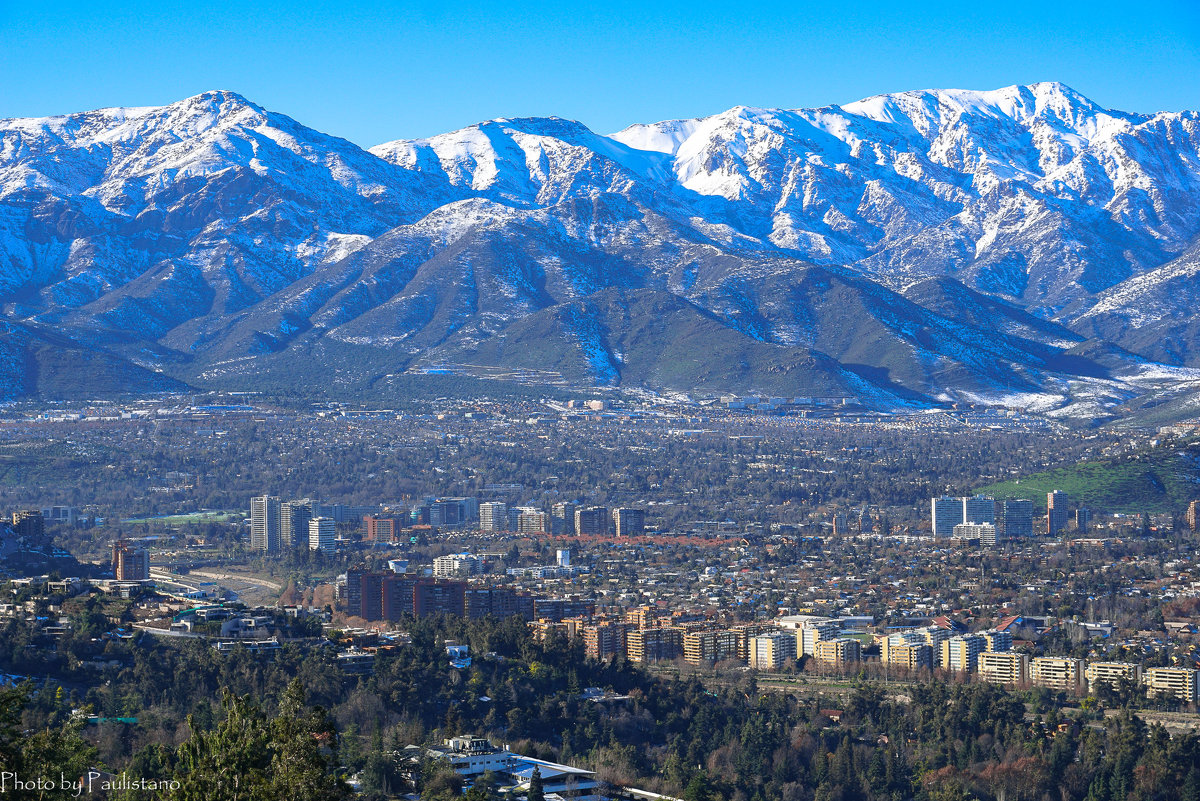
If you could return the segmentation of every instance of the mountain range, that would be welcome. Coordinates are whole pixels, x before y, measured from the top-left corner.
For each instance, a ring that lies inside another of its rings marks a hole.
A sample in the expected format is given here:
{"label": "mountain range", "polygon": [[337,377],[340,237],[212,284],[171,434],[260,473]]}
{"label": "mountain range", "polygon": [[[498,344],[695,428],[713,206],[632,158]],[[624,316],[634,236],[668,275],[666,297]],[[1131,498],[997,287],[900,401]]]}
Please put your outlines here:
{"label": "mountain range", "polygon": [[792,110],[738,107],[706,118],[635,125],[607,136],[562,118],[497,119],[427,139],[393,141],[365,150],[225,91],[212,91],[164,107],[107,109],[55,117],[0,121],[0,398],[87,396],[101,392],[296,385],[357,386],[404,373],[506,371],[571,385],[852,397],[873,408],[921,407],[952,401],[992,403],[1097,419],[1133,404],[1191,397],[1200,383],[1200,139],[1200,113],[1135,114],[1105,109],[1059,83],[1042,83],[988,91],[932,90],[883,95],[840,106]]}

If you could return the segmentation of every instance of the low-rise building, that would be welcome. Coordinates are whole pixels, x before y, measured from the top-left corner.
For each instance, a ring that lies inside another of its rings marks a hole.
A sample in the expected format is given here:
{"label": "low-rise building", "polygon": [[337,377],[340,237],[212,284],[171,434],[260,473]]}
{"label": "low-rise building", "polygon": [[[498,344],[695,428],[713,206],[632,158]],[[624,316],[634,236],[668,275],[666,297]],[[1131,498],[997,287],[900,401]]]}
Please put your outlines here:
{"label": "low-rise building", "polygon": [[1184,703],[1196,704],[1198,695],[1198,670],[1185,668],[1153,667],[1146,670],[1143,678],[1149,697],[1173,697]]}
{"label": "low-rise building", "polygon": [[683,633],[682,642],[684,660],[693,665],[711,664],[720,661],[739,658],[740,635],[736,632],[725,630],[705,630],[701,631],[687,631]]}
{"label": "low-rise building", "polygon": [[983,636],[975,634],[968,634],[949,638],[941,642],[940,665],[945,670],[966,673],[973,673],[977,671],[979,655],[985,651],[987,646],[987,641]]}
{"label": "low-rise building", "polygon": [[1077,693],[1082,689],[1084,676],[1083,662],[1079,659],[1055,657],[1036,657],[1030,662],[1029,673],[1030,681],[1034,686],[1072,693]]}
{"label": "low-rise building", "polygon": [[815,657],[818,662],[833,664],[845,664],[860,661],[861,657],[861,643],[856,639],[846,637],[822,641],[817,643]]}
{"label": "low-rise building", "polygon": [[675,627],[657,628],[633,629],[626,633],[626,657],[631,661],[645,664],[660,661],[669,661],[682,655],[683,632]]}
{"label": "low-rise building", "polygon": [[749,656],[750,667],[762,670],[777,670],[782,667],[785,661],[794,657],[796,650],[796,638],[793,632],[778,631],[771,633],[760,634],[750,639]]}
{"label": "low-rise building", "polygon": [[978,672],[982,680],[994,683],[1008,685],[1020,685],[1026,681],[1028,673],[1028,657],[1024,654],[1011,651],[986,651],[978,655]]}
{"label": "low-rise building", "polygon": [[1135,684],[1141,680],[1141,668],[1139,664],[1123,662],[1088,662],[1085,673],[1090,691],[1105,686],[1111,689],[1117,689],[1124,681]]}

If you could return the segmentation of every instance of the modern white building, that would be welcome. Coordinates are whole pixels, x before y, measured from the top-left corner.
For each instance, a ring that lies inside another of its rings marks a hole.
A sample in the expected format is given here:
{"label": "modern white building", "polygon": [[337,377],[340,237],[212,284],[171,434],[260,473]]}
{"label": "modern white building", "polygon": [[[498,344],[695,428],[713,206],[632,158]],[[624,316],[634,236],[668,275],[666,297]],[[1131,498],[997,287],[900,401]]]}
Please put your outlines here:
{"label": "modern white building", "polygon": [[265,495],[251,497],[251,519],[250,548],[267,553],[273,553],[280,551],[280,518],[281,506],[280,497]]}
{"label": "modern white building", "polygon": [[503,502],[487,502],[479,504],[479,521],[481,530],[498,532],[508,530],[508,511],[507,504]]}
{"label": "modern white building", "polygon": [[465,552],[437,557],[433,560],[433,576],[438,577],[447,577],[471,575],[482,573],[482,561],[475,555]]}
{"label": "modern white building", "polygon": [[309,549],[315,551],[332,552],[336,550],[336,523],[333,518],[325,517],[314,517],[309,520]]}
{"label": "modern white building", "polygon": [[535,769],[540,774],[545,795],[548,799],[554,794],[571,801],[603,801],[602,790],[592,771],[521,755],[504,748],[498,748],[485,738],[469,736],[446,739],[441,747],[427,748],[408,746],[399,754],[409,767],[418,769],[423,757],[446,761],[466,782],[468,787],[479,777],[489,771],[496,775],[503,795],[509,794],[520,795],[527,791]]}

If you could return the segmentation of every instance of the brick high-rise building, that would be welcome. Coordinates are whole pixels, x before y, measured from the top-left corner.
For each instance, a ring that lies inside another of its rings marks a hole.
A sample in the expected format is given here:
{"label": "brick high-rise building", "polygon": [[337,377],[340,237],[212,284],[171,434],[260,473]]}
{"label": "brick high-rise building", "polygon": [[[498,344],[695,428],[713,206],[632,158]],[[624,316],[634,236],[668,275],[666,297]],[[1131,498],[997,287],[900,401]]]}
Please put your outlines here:
{"label": "brick high-rise building", "polygon": [[406,516],[402,515],[390,514],[386,515],[368,515],[363,517],[364,533],[364,541],[376,543],[387,543],[399,541],[404,524],[408,521]]}
{"label": "brick high-rise building", "polygon": [[729,630],[709,630],[707,631],[687,631],[683,633],[682,644],[684,659],[690,664],[698,665],[709,664],[725,660],[739,658],[740,634]]}
{"label": "brick high-rise building", "polygon": [[112,558],[114,577],[120,581],[144,581],[150,579],[150,571],[149,554],[144,548],[138,547],[125,540],[117,540],[112,547]]}

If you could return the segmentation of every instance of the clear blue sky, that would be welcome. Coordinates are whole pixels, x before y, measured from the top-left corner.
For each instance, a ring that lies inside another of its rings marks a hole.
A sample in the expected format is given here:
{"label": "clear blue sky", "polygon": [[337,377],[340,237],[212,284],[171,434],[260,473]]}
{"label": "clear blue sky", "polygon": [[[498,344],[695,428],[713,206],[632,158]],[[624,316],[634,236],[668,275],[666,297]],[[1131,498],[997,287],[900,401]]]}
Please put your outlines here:
{"label": "clear blue sky", "polygon": [[41,3],[0,0],[0,117],[37,116],[117,105],[161,105],[210,89],[231,89],[315,128],[368,146],[396,138],[427,136],[498,116],[555,115],[577,119],[604,134],[637,122],[712,114],[738,104],[791,108],[843,103],[883,92],[922,88],[985,88],[1059,79],[1104,106],[1132,111],[1200,109],[1200,4],[1192,0],[982,2],[724,2],[657,0],[586,3],[542,2],[287,2],[260,0],[226,3],[181,0]]}

